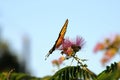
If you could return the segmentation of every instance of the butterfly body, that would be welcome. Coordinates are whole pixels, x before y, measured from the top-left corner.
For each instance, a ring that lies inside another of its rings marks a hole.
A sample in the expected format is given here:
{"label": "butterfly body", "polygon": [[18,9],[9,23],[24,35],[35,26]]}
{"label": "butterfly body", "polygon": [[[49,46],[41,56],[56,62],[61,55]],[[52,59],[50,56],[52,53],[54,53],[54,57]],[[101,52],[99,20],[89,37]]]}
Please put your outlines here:
{"label": "butterfly body", "polygon": [[51,48],[46,56],[45,61],[49,55],[52,54],[53,51],[61,45],[64,39],[65,34],[67,29],[68,22],[68,18],[65,22],[65,23],[62,28],[56,41],[52,48]]}

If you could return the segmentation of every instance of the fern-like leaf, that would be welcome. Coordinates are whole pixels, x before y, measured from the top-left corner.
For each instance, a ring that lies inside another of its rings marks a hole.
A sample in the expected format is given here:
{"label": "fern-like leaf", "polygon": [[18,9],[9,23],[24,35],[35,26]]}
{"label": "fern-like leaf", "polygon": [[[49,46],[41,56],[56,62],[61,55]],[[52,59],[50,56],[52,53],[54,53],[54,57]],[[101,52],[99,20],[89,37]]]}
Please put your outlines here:
{"label": "fern-like leaf", "polygon": [[53,75],[50,79],[51,80],[96,80],[96,75],[92,72],[86,67],[82,67],[82,68],[79,66],[69,66],[67,67],[66,67],[60,70]]}
{"label": "fern-like leaf", "polygon": [[106,69],[107,70],[105,70],[98,75],[97,79],[100,80],[119,80],[120,78],[120,62],[118,63],[115,62],[114,64],[111,64],[111,66],[107,66]]}

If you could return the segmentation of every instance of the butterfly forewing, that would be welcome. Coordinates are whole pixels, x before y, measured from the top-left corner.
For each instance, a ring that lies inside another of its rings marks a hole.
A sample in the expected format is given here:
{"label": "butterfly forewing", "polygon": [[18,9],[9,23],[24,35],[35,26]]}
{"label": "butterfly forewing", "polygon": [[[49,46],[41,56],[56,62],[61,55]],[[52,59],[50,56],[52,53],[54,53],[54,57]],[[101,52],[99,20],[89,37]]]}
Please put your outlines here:
{"label": "butterfly forewing", "polygon": [[63,40],[64,40],[64,36],[66,32],[68,23],[68,19],[67,19],[64,24],[62,28],[56,41],[52,48],[51,48],[46,56],[46,59],[51,53],[52,55],[52,53],[55,49],[56,48],[57,48],[61,45]]}
{"label": "butterfly forewing", "polygon": [[55,43],[55,48],[58,48],[61,44],[64,38],[64,36],[66,32],[68,23],[68,19],[67,19],[60,32],[58,38]]}

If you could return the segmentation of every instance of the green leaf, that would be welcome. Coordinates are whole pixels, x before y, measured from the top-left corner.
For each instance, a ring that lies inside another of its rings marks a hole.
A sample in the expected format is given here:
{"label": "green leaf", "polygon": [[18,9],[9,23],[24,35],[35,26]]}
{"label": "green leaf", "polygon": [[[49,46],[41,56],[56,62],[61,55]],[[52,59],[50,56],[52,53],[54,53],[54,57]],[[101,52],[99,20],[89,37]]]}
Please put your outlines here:
{"label": "green leaf", "polygon": [[94,79],[95,80],[96,79],[96,75],[92,72],[86,67],[82,68],[79,66],[70,66],[63,68],[54,74],[50,79],[51,80],[93,80]]}
{"label": "green leaf", "polygon": [[111,64],[111,66],[107,66],[106,69],[107,70],[105,70],[98,75],[97,79],[100,80],[119,80],[120,78],[120,62],[118,63]]}

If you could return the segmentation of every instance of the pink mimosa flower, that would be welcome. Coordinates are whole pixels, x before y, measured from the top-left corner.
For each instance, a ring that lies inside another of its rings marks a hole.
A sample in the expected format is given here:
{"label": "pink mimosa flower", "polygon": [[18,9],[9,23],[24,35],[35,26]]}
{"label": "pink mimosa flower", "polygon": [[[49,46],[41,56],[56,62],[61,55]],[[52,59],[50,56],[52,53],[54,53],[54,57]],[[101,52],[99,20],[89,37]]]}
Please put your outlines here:
{"label": "pink mimosa flower", "polygon": [[62,54],[67,54],[65,55],[70,56],[77,52],[83,47],[84,43],[84,39],[80,37],[77,37],[75,41],[71,40],[68,38],[64,39],[63,43],[62,44],[59,48],[61,51],[62,49]]}
{"label": "pink mimosa flower", "polygon": [[52,61],[52,64],[55,65],[59,66],[59,64],[58,59],[57,61],[56,59]]}
{"label": "pink mimosa flower", "polygon": [[114,57],[117,52],[117,49],[113,48],[109,49],[108,49],[104,55],[104,56],[101,61],[103,65],[107,62],[113,58],[113,55]]}
{"label": "pink mimosa flower", "polygon": [[105,47],[103,43],[99,43],[95,46],[94,51],[95,53],[99,51],[99,50],[103,50]]}
{"label": "pink mimosa flower", "polygon": [[52,64],[58,66],[58,67],[62,64],[65,59],[65,58],[66,57],[62,56],[58,59],[56,59],[52,61]]}
{"label": "pink mimosa flower", "polygon": [[98,43],[95,48],[94,51],[95,52],[103,50],[105,51],[105,53],[101,61],[101,62],[103,65],[111,60],[115,55],[116,54],[117,54],[120,48],[120,35],[115,35],[114,38],[106,38],[103,43]]}
{"label": "pink mimosa flower", "polygon": [[64,55],[63,57],[62,55],[58,60],[59,64],[62,64],[65,59]]}

